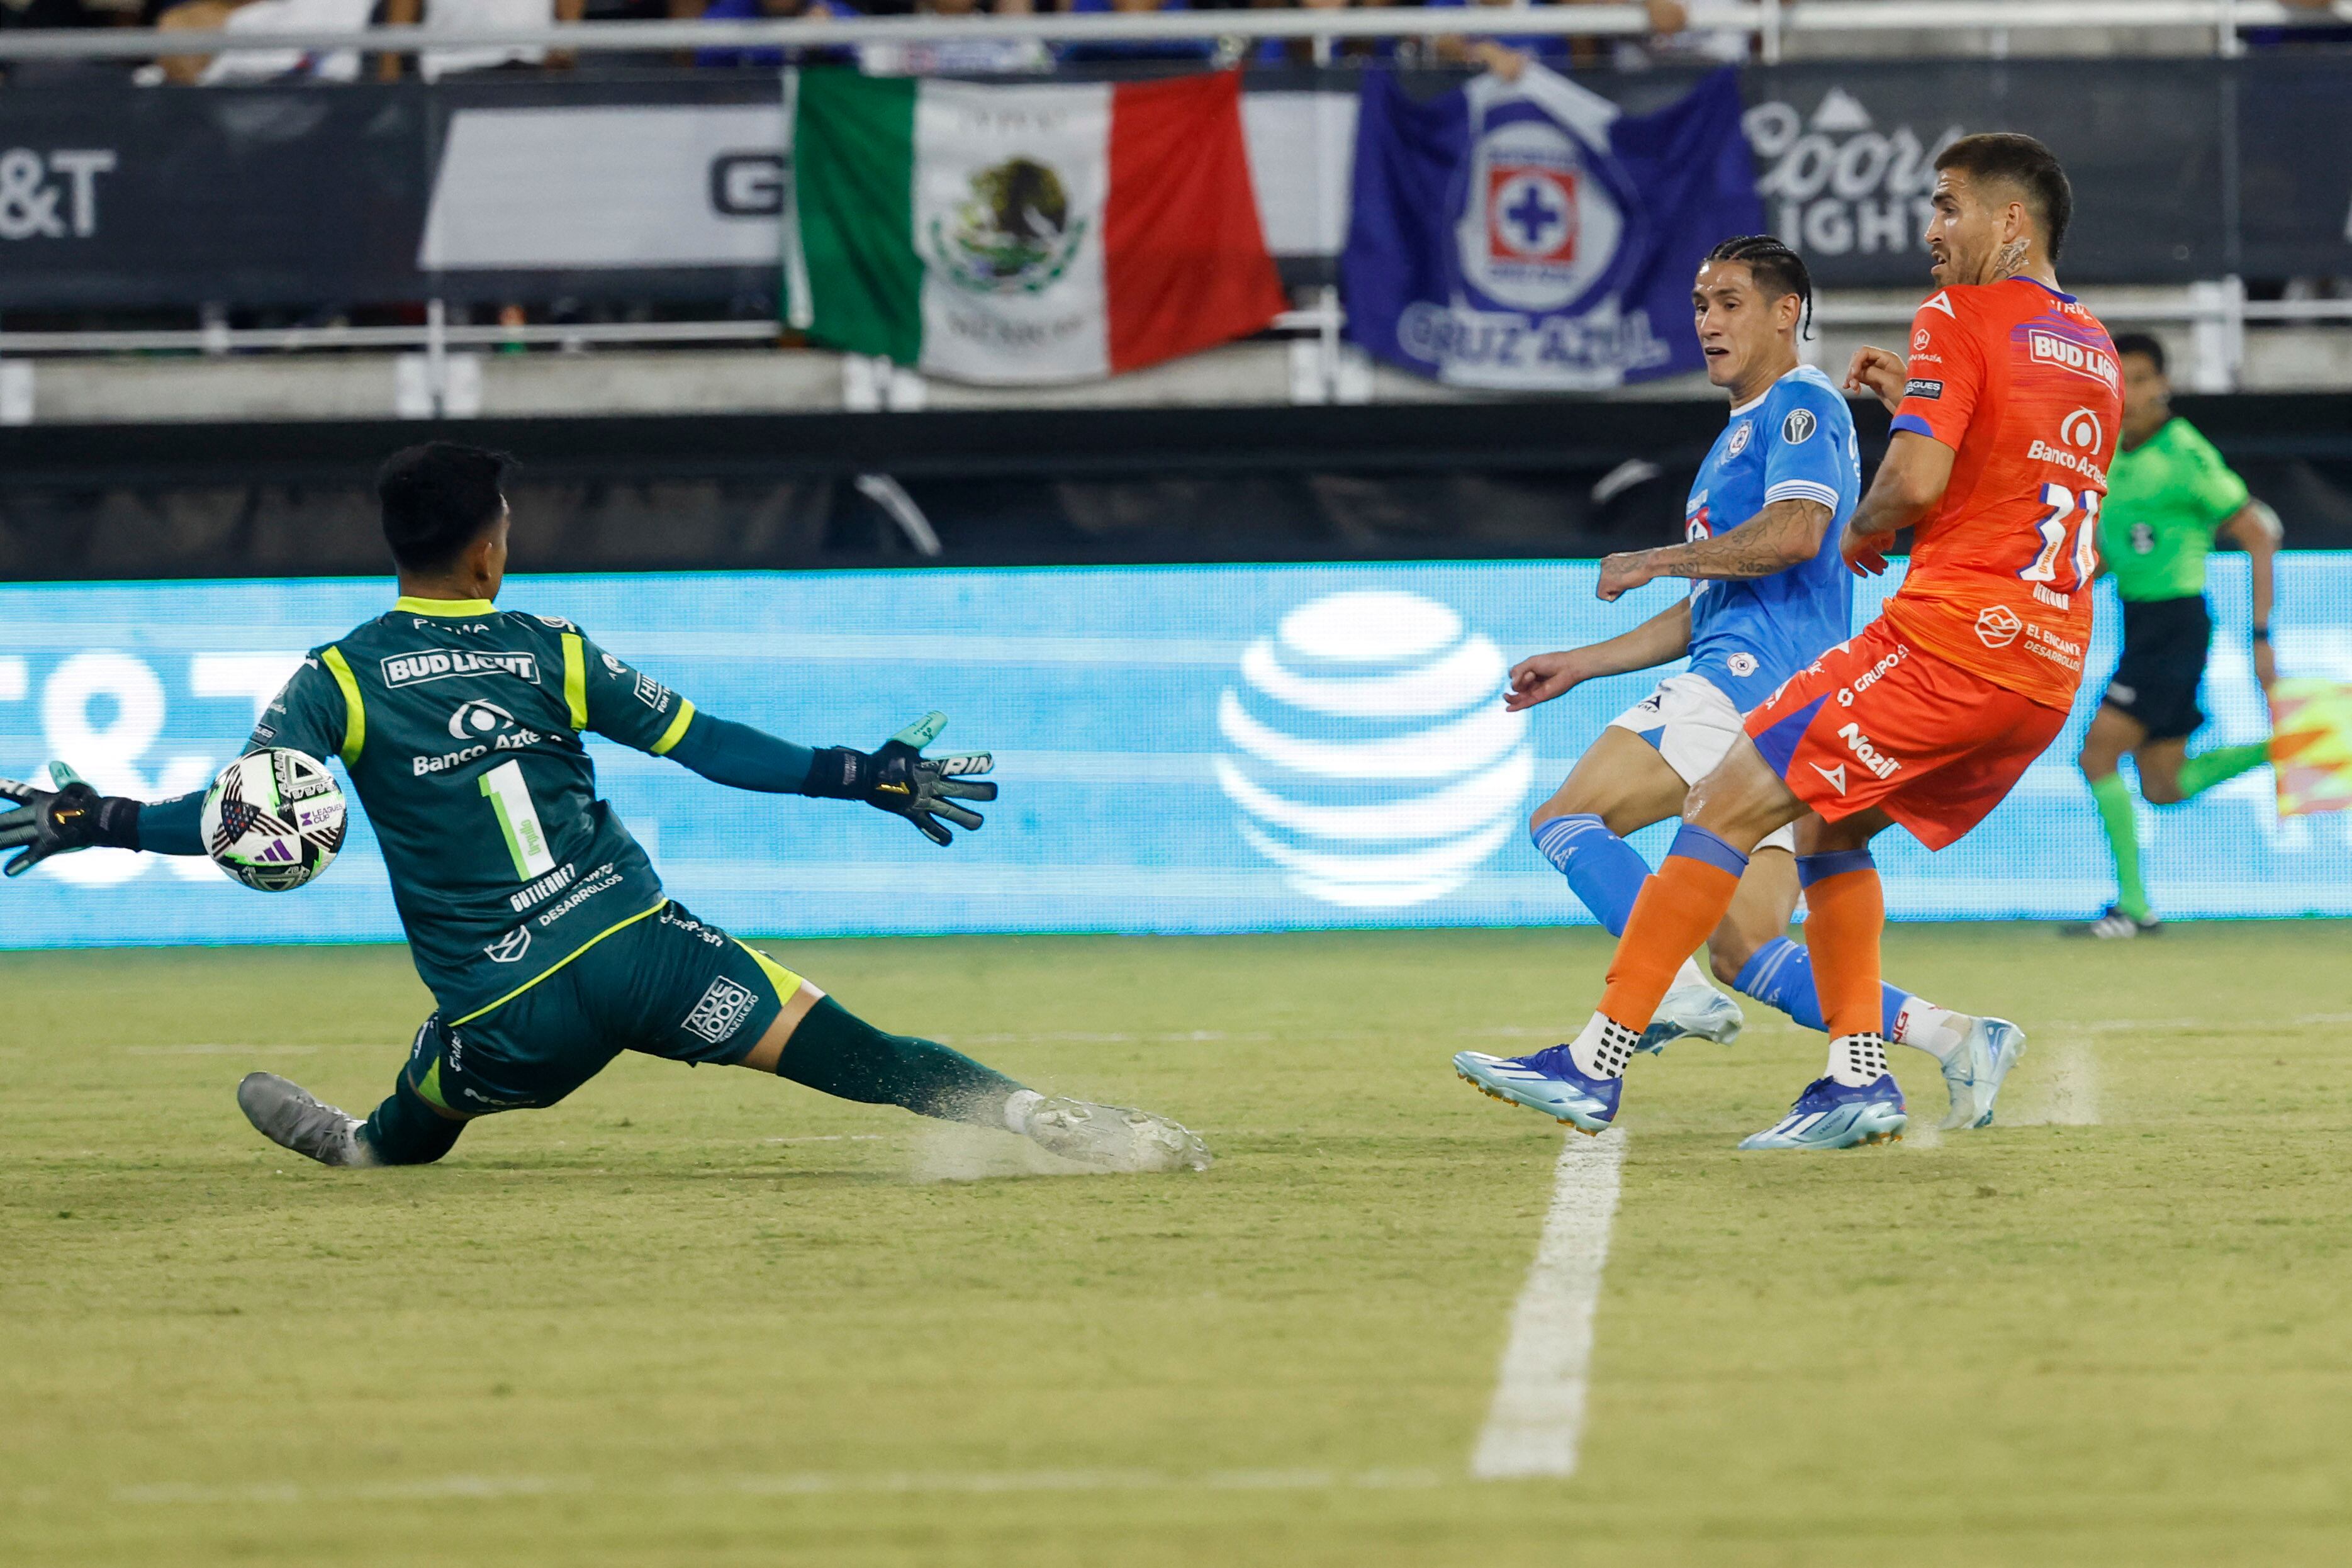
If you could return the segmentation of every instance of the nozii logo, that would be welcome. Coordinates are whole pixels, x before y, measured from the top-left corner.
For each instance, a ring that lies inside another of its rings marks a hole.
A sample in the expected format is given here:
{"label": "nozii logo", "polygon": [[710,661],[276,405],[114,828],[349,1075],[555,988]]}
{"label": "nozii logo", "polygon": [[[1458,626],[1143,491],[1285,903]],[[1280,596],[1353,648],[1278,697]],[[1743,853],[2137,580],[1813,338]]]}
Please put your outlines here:
{"label": "nozii logo", "polygon": [[1507,712],[1494,701],[1507,663],[1489,637],[1468,630],[1454,609],[1414,593],[1368,589],[1328,595],[1288,612],[1273,634],[1253,642],[1240,661],[1240,680],[1220,696],[1219,727],[1233,751],[1215,761],[1220,785],[1240,809],[1243,837],[1282,871],[1289,888],[1320,902],[1350,909],[1398,909],[1434,900],[1456,889],[1513,836],[1535,776],[1526,715]]}
{"label": "nozii logo", "polygon": [[382,664],[383,680],[387,687],[396,688],[455,677],[505,673],[536,684],[537,675],[535,656],[526,653],[480,653],[454,650],[431,650],[383,658]]}
{"label": "nozii logo", "polygon": [[1981,608],[1975,627],[1978,637],[1989,647],[1997,648],[2006,647],[2014,642],[2023,628],[2023,622],[2017,614],[2005,605],[1992,605]]}
{"label": "nozii logo", "polygon": [[2114,360],[2103,351],[2047,331],[2034,330],[2028,333],[2030,354],[2035,362],[2050,363],[2098,381],[2110,388],[2119,387],[2119,371]]}
{"label": "nozii logo", "polygon": [[1878,750],[1867,735],[1864,734],[1855,723],[1847,722],[1838,732],[1861,763],[1878,778],[1887,778],[1903,765],[1900,761]]}

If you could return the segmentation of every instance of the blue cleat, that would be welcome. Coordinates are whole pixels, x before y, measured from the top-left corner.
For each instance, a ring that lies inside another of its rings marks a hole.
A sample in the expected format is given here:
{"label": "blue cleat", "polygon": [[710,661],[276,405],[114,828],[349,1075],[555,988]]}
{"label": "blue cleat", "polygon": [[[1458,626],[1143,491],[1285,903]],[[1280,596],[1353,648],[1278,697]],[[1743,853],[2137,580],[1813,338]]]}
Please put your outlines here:
{"label": "blue cleat", "polygon": [[1563,1044],[1518,1058],[1501,1058],[1473,1051],[1458,1052],[1453,1060],[1459,1077],[1491,1097],[1540,1111],[1595,1136],[1611,1125],[1618,1110],[1622,1088],[1622,1079],[1589,1077],[1576,1067],[1569,1046]]}
{"label": "blue cleat", "polygon": [[1709,984],[1684,983],[1670,988],[1635,1048],[1647,1053],[1662,1054],[1664,1045],[1683,1037],[1699,1037],[1727,1047],[1737,1040],[1744,1026],[1744,1016],[1736,1001]]}
{"label": "blue cleat", "polygon": [[1946,1131],[1978,1129],[1990,1125],[1994,1120],[1994,1103],[2005,1078],[2024,1051],[2027,1037],[2023,1029],[2006,1020],[1989,1016],[1971,1019],[1964,1044],[1942,1067],[1950,1098],[1950,1109],[1939,1127]]}
{"label": "blue cleat", "polygon": [[1883,1074],[1868,1086],[1847,1087],[1826,1076],[1809,1083],[1782,1121],[1740,1142],[1740,1150],[1821,1149],[1834,1150],[1899,1140],[1907,1122],[1903,1096],[1892,1074]]}

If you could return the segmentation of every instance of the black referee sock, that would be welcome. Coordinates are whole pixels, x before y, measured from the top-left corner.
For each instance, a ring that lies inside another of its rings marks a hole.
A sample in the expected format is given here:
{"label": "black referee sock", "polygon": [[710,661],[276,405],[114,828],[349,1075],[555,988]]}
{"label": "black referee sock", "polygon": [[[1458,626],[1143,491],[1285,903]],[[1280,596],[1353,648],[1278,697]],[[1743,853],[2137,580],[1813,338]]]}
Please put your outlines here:
{"label": "black referee sock", "polygon": [[404,1072],[398,1078],[394,1094],[383,1100],[361,1128],[359,1136],[367,1141],[383,1162],[390,1166],[436,1163],[452,1150],[467,1122],[441,1115],[411,1087]]}
{"label": "black referee sock", "polygon": [[949,1047],[921,1038],[887,1034],[850,1014],[829,997],[820,1000],[802,1020],[781,1054],[777,1074],[835,1097],[868,1103],[894,1104],[926,1116],[1003,1128],[1004,1101],[1024,1086]]}

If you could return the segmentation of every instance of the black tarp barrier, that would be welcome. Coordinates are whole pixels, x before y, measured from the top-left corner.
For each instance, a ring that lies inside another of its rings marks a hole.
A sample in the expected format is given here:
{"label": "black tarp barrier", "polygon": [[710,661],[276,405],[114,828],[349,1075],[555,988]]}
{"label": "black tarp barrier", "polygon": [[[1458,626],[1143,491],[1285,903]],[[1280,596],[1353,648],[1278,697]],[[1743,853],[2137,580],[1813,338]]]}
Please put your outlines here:
{"label": "black tarp barrier", "polygon": [[[1683,497],[1724,416],[1720,402],[1545,402],[1435,406],[1230,408],[514,420],[79,426],[0,430],[0,579],[261,577],[378,573],[386,567],[369,487],[376,463],[395,447],[436,435],[507,448],[526,465],[511,489],[517,571],[802,568],[921,564],[888,519],[854,489],[858,473],[887,472],[902,480],[942,538],[945,565],[1583,556],[1680,538]],[[2181,397],[2179,406],[2283,515],[2294,547],[2352,548],[2352,395]],[[1866,465],[1884,450],[1885,414],[1857,404]]]}

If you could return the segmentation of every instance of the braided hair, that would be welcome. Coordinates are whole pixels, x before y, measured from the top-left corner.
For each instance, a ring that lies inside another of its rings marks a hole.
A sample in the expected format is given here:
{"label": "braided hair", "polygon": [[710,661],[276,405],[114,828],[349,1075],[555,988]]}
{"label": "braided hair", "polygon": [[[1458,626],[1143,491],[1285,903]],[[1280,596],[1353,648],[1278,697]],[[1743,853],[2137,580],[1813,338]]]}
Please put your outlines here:
{"label": "braided hair", "polygon": [[1808,268],[1801,257],[1777,237],[1767,235],[1734,237],[1721,242],[1708,253],[1706,261],[1736,261],[1748,266],[1758,285],[1769,300],[1796,294],[1801,303],[1801,335],[1809,336],[1812,305],[1812,287]]}

